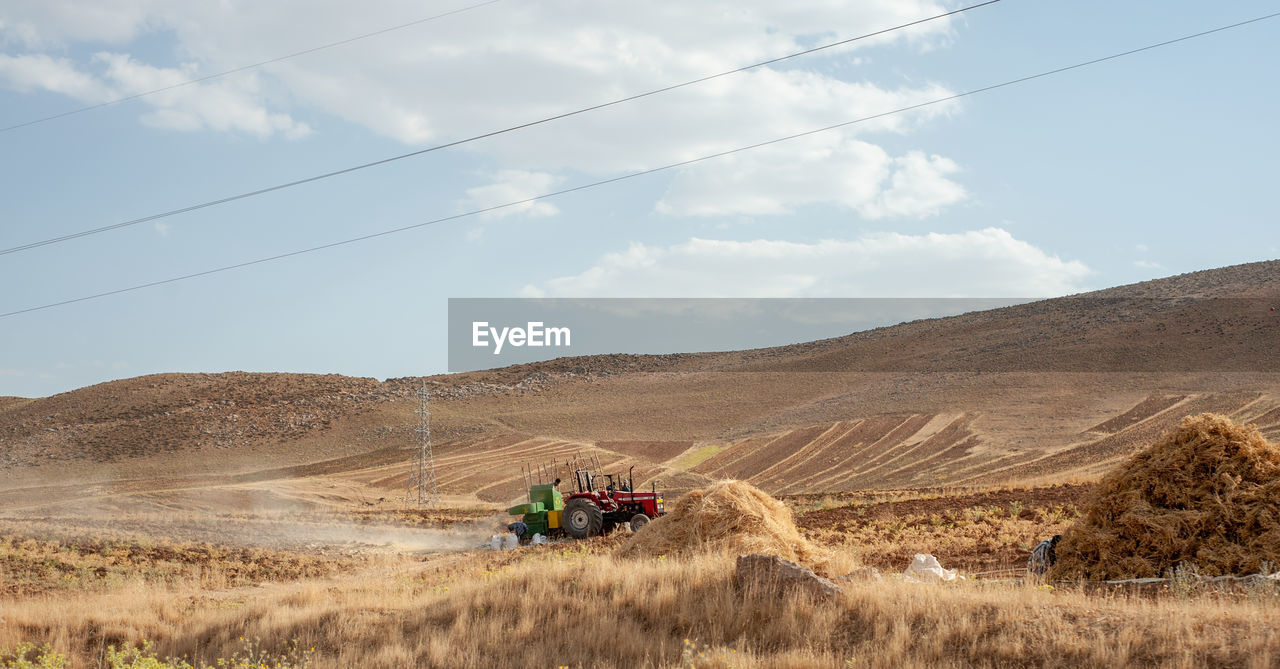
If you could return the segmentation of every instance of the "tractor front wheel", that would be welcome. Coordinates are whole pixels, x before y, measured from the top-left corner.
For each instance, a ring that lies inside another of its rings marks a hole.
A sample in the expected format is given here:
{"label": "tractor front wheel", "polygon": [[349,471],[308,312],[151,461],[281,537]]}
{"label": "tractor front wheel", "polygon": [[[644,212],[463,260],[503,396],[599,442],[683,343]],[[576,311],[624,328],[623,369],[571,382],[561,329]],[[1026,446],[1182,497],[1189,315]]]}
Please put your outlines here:
{"label": "tractor front wheel", "polygon": [[646,525],[647,525],[650,520],[648,516],[643,513],[636,513],[630,520],[630,527],[633,532],[637,532]]}
{"label": "tractor front wheel", "polygon": [[570,499],[565,505],[562,515],[562,525],[569,534],[576,539],[582,539],[592,536],[601,534],[603,526],[603,514],[599,507],[591,500],[584,497]]}

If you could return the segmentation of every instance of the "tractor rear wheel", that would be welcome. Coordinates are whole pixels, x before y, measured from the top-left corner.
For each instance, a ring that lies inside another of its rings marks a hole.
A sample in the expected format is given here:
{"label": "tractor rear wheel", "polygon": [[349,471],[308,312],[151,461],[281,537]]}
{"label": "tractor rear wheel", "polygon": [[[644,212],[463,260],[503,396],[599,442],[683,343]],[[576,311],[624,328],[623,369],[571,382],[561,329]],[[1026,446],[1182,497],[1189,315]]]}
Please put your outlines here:
{"label": "tractor rear wheel", "polygon": [[630,520],[630,527],[632,532],[636,532],[646,525],[647,525],[650,520],[648,516],[643,513],[636,513]]}
{"label": "tractor rear wheel", "polygon": [[582,497],[569,500],[565,505],[562,515],[562,525],[569,534],[576,539],[583,539],[589,536],[600,535],[603,527],[603,514],[599,507],[590,499]]}

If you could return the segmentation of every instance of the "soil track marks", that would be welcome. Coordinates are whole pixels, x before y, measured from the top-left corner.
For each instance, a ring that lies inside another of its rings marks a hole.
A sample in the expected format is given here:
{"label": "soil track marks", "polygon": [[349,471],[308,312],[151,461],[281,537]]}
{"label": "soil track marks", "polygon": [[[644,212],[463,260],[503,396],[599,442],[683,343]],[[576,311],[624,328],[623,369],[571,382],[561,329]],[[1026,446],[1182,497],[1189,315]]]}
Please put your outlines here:
{"label": "soil track marks", "polygon": [[746,480],[768,492],[789,494],[829,491],[838,492],[870,487],[904,487],[933,484],[950,479],[947,472],[967,456],[976,442],[969,426],[971,417],[964,415],[943,416],[928,414],[887,415],[801,428],[770,436],[751,438],[734,444],[696,467],[696,472],[712,477],[730,477]]}
{"label": "soil track marks", "polygon": [[877,502],[810,511],[800,515],[798,526],[809,528],[836,527],[842,523],[900,518],[906,516],[925,516],[952,510],[962,510],[973,507],[1007,506],[1011,503],[1021,504],[1020,517],[1031,518],[1037,508],[1049,508],[1074,505],[1079,507],[1094,488],[1094,484],[1066,484],[1055,486],[1034,488],[999,490],[949,495],[926,496],[916,499]]}
{"label": "soil track marks", "polygon": [[[1129,425],[1099,439],[1083,441],[1051,455],[1007,470],[1003,475],[1014,478],[1032,478],[1070,472],[1079,477],[1096,477],[1136,451],[1155,442],[1179,424],[1183,417],[1207,412],[1220,413],[1244,423],[1256,423],[1265,436],[1273,439],[1280,430],[1280,398],[1257,391],[1182,395],[1175,402],[1173,396],[1153,395],[1124,414],[1102,424],[1099,428],[1109,424],[1111,430],[1125,423]],[[979,478],[979,482],[992,479],[988,476]]]}

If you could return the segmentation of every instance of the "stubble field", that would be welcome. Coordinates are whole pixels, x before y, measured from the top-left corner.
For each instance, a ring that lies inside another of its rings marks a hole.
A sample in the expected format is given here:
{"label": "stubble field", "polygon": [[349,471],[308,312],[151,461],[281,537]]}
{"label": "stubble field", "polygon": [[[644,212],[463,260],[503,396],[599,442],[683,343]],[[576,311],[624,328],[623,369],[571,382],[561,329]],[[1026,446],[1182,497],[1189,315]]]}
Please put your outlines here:
{"label": "stubble field", "polygon": [[[109,648],[148,648],[145,654],[212,666],[254,658],[287,667],[528,666],[608,667],[1061,666],[1156,664],[1168,666],[1274,666],[1280,659],[1280,601],[1272,589],[1218,591],[1170,586],[1140,590],[1084,584],[1019,582],[1030,547],[1075,519],[1087,486],[853,493],[787,498],[804,535],[837,553],[831,571],[876,566],[883,579],[844,581],[840,595],[828,600],[739,589],[733,582],[734,556],[726,553],[623,558],[616,554],[627,534],[498,553],[487,549],[417,548],[372,534],[255,545],[241,532],[231,544],[189,539],[195,520],[146,533],[140,519],[105,533],[65,518],[10,520],[0,527],[0,647],[12,651],[25,642],[47,647],[47,657],[66,656],[75,667],[112,666]],[[333,527],[393,528],[426,544],[441,534],[478,544],[505,521],[485,509],[430,512],[353,511],[330,517]],[[908,583],[895,578],[916,551],[931,553],[969,578],[951,583]],[[224,518],[228,528],[251,521]]]}

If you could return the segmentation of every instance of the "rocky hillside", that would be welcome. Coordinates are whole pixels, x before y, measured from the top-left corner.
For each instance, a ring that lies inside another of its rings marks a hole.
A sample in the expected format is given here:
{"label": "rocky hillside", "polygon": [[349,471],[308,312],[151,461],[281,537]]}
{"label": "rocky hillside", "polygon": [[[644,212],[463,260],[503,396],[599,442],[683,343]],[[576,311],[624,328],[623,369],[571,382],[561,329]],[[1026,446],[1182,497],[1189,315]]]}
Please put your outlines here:
{"label": "rocky hillside", "polygon": [[326,430],[336,420],[369,411],[372,406],[400,400],[403,392],[375,380],[331,375],[265,374],[235,372],[222,374],[160,374],[104,383],[36,400],[11,400],[0,405],[0,467],[44,461],[87,460],[99,462],[190,448],[233,448],[253,443],[291,441]]}

